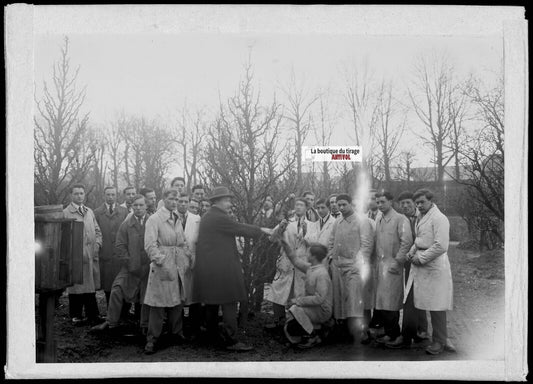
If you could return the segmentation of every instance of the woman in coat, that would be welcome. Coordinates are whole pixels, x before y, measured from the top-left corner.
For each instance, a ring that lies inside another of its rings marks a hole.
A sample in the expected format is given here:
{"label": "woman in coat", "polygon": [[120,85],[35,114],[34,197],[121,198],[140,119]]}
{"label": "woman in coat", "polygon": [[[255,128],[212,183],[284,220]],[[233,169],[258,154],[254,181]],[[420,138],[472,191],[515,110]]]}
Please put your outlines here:
{"label": "woman in coat", "polygon": [[150,307],[148,324],[147,343],[145,347],[145,353],[150,354],[155,352],[155,344],[161,335],[165,309],[167,313],[168,321],[172,336],[175,342],[181,342],[184,338],[182,330],[182,306],[186,299],[185,295],[183,270],[189,267],[191,256],[186,243],[181,221],[176,212],[179,191],[171,189],[164,192],[164,206],[147,219],[146,225],[144,243],[145,250],[151,261],[147,287],[144,299],[144,304]]}
{"label": "woman in coat", "polygon": [[[247,300],[247,293],[245,287],[242,266],[238,255],[235,236],[253,237],[257,238],[263,233],[271,234],[271,230],[247,224],[239,223],[233,220],[228,213],[232,205],[231,199],[232,195],[227,187],[216,187],[210,199],[212,206],[204,215],[201,220],[196,248],[196,259],[193,274],[193,302],[206,303],[207,326],[212,336],[218,335],[222,337],[228,349],[243,351],[252,349],[236,339],[237,325],[237,310],[238,302]],[[222,306],[223,320],[223,326],[217,330],[217,319],[219,306]]]}
{"label": "woman in coat", "polygon": [[425,351],[431,354],[440,354],[446,347],[453,349],[448,343],[446,321],[446,311],[453,309],[453,285],[450,265],[447,253],[449,242],[449,222],[447,218],[432,201],[433,193],[426,189],[420,189],[413,196],[416,206],[420,214],[415,225],[416,238],[408,257],[412,264],[406,288],[405,299],[412,291],[415,308],[430,311],[432,327],[433,328],[432,343]]}

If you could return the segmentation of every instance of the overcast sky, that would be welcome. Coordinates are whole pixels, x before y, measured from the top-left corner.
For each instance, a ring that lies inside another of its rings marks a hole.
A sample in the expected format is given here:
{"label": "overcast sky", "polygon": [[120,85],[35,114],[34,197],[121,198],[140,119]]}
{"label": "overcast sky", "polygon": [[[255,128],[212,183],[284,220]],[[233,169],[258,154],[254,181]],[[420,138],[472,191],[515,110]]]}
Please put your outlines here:
{"label": "overcast sky", "polygon": [[[493,83],[502,66],[503,48],[501,37],[394,37],[295,35],[252,35],[208,34],[82,35],[69,35],[71,64],[80,66],[79,85],[87,85],[86,110],[90,112],[92,124],[106,126],[122,109],[126,114],[141,115],[151,118],[171,119],[186,100],[189,106],[205,107],[213,111],[218,104],[219,93],[224,98],[233,94],[243,73],[243,64],[247,58],[249,47],[253,47],[252,60],[257,81],[262,91],[264,103],[269,103],[278,84],[286,84],[292,69],[309,90],[329,87],[333,92],[331,107],[341,112],[333,133],[331,145],[347,144],[344,135],[349,126],[349,120],[341,114],[347,110],[340,96],[344,85],[342,71],[346,66],[367,60],[374,73],[375,78],[392,80],[396,89],[404,91],[411,78],[413,64],[419,56],[430,52],[447,53],[460,75],[474,74],[488,83]],[[53,35],[40,35],[35,37],[35,76],[37,97],[40,93],[43,80],[49,80],[53,62],[58,58],[63,36]],[[427,164],[429,155],[420,153],[417,164]],[[413,139],[407,134],[401,146],[412,146]],[[409,125],[419,124],[413,116],[409,116]],[[312,134],[306,144],[317,144]],[[405,97],[399,93],[396,97]]]}

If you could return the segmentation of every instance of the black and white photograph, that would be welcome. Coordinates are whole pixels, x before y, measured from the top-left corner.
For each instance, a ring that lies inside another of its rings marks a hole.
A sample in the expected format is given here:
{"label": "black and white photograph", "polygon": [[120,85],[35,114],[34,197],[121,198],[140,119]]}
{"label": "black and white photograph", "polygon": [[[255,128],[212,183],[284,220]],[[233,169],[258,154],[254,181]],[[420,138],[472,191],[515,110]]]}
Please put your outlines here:
{"label": "black and white photograph", "polygon": [[[23,43],[31,64],[24,63],[24,55],[6,56],[6,74],[26,71],[22,104],[8,92],[8,208],[25,198],[25,226],[13,220],[23,209],[8,211],[8,323],[19,322],[16,335],[8,325],[8,363],[22,354],[17,338],[28,340],[22,364],[12,363],[13,378],[24,377],[23,364],[33,364],[31,377],[54,377],[54,368],[69,377],[168,376],[311,377],[525,379],[527,372],[527,205],[527,30],[523,9],[516,7],[208,6],[77,6],[31,6],[32,28],[6,41]],[[187,363],[186,368],[160,370],[155,363]],[[24,264],[12,253],[16,242],[23,242]],[[13,18],[9,28],[28,8],[7,8]],[[497,26],[486,27],[481,16],[493,17]],[[411,28],[416,19],[424,21],[419,33]],[[24,193],[12,181],[25,178]],[[232,368],[222,368],[215,363],[231,363]],[[8,43],[7,52],[20,52]],[[23,115],[19,126],[12,116]]]}

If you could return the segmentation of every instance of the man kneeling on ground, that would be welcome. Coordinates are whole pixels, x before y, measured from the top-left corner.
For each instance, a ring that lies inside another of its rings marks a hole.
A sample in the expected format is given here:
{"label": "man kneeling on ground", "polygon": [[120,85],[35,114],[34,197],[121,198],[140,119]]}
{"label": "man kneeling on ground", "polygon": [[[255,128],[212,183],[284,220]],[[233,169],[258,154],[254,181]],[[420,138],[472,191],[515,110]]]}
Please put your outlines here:
{"label": "man kneeling on ground", "polygon": [[310,243],[307,256],[307,262],[297,258],[295,253],[284,239],[280,239],[281,243],[292,264],[297,268],[306,274],[305,281],[305,295],[292,300],[293,305],[289,308],[289,312],[286,324],[284,330],[289,341],[301,348],[310,348],[318,344],[322,341],[317,331],[331,319],[332,315],[332,304],[333,300],[332,285],[330,277],[326,267],[322,262],[327,255],[328,251],[324,245],[317,243]]}

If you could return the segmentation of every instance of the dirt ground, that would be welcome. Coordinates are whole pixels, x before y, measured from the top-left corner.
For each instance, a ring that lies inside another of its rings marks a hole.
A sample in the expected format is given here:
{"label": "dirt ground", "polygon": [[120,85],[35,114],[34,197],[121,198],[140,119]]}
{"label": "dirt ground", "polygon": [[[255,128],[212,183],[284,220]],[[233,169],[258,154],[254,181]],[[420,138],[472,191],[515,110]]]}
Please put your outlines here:
{"label": "dirt ground", "polygon": [[[244,353],[230,352],[210,345],[204,340],[199,340],[192,343],[178,346],[168,346],[149,356],[143,354],[144,340],[138,337],[115,337],[94,335],[88,332],[89,326],[71,326],[68,315],[68,300],[64,294],[60,299],[56,314],[56,333],[58,362],[145,362],[154,361],[165,362],[188,361],[295,361],[388,360],[450,360],[503,359],[504,277],[503,250],[482,253],[457,249],[457,242],[450,245],[449,255],[454,283],[454,310],[448,313],[448,330],[450,339],[457,348],[457,353],[446,352],[438,356],[429,356],[423,351],[428,342],[421,343],[410,349],[394,350],[385,349],[373,343],[369,345],[354,344],[342,341],[326,343],[309,350],[298,350],[286,344],[283,338],[263,330],[263,325],[268,315],[262,312],[249,320],[242,335],[243,340],[255,347],[254,351]],[[98,295],[101,314],[105,314],[105,301],[102,291]]]}

